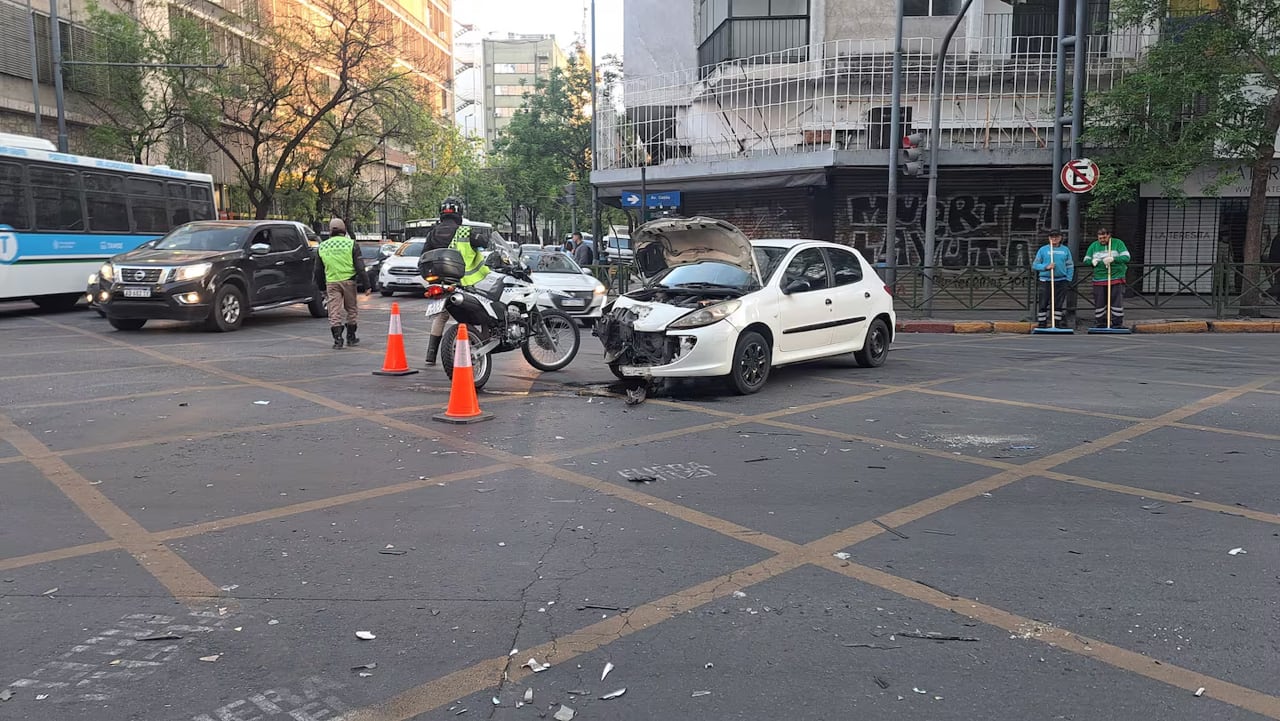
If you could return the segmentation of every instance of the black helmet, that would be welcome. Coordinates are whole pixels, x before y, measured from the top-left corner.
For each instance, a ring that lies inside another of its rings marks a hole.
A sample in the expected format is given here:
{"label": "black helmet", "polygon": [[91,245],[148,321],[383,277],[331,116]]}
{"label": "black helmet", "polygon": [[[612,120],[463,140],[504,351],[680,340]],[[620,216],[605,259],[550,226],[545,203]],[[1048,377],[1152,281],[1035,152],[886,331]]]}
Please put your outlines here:
{"label": "black helmet", "polygon": [[439,207],[439,218],[443,218],[452,216],[460,220],[464,215],[463,202],[457,199],[451,197],[443,200]]}

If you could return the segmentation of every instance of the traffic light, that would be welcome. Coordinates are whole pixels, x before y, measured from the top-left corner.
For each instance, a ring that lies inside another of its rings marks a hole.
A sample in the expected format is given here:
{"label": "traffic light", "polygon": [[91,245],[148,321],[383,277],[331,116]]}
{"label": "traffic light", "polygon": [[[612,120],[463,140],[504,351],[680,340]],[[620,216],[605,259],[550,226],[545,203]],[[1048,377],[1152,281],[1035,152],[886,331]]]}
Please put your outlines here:
{"label": "traffic light", "polygon": [[902,142],[901,155],[899,164],[902,174],[906,176],[919,176],[925,173],[926,165],[923,158],[926,135],[922,132],[916,132],[903,137]]}

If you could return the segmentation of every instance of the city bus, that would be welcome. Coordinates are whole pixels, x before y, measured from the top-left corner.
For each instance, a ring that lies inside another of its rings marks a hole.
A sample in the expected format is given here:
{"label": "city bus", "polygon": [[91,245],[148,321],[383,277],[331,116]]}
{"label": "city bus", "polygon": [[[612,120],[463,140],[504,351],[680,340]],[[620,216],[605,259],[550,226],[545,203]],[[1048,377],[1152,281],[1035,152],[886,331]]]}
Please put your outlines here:
{"label": "city bus", "polygon": [[0,301],[30,299],[43,309],[71,309],[84,296],[88,280],[110,256],[129,251],[188,221],[216,219],[211,175],[179,171],[163,166],[146,166],[57,152],[46,139],[0,133]]}

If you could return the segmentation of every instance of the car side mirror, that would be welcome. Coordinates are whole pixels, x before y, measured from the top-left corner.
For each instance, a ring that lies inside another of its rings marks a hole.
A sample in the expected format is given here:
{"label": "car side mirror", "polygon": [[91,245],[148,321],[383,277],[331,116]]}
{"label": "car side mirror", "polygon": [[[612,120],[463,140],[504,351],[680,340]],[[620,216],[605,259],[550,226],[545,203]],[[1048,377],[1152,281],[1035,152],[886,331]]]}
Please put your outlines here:
{"label": "car side mirror", "polygon": [[585,275],[589,277],[594,277],[594,273],[588,268],[581,268],[581,272]]}
{"label": "car side mirror", "polygon": [[785,286],[783,290],[784,294],[792,294],[800,292],[804,292],[812,289],[812,284],[807,278],[800,278],[792,281]]}
{"label": "car side mirror", "polygon": [[270,253],[270,248],[269,244],[263,243],[255,243],[250,246],[249,250],[251,255],[264,255]]}

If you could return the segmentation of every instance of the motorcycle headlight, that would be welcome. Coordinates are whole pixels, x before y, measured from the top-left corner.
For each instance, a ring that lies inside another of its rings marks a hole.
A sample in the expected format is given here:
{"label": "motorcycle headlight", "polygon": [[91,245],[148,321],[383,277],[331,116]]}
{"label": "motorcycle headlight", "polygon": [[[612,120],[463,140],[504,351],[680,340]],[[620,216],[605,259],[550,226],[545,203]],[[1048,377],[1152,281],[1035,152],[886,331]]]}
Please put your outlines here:
{"label": "motorcycle headlight", "polygon": [[722,320],[738,310],[741,306],[741,300],[733,299],[695,310],[677,319],[668,326],[669,329],[690,329],[702,327],[713,324]]}
{"label": "motorcycle headlight", "polygon": [[211,271],[212,267],[212,263],[204,262],[180,267],[175,270],[173,279],[175,282],[195,280],[205,277]]}
{"label": "motorcycle headlight", "polygon": [[114,281],[114,270],[113,265],[109,262],[102,265],[98,272],[98,276],[102,279],[108,281]]}

